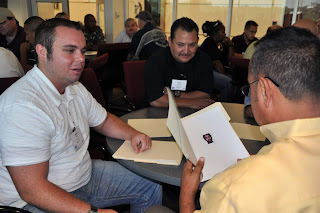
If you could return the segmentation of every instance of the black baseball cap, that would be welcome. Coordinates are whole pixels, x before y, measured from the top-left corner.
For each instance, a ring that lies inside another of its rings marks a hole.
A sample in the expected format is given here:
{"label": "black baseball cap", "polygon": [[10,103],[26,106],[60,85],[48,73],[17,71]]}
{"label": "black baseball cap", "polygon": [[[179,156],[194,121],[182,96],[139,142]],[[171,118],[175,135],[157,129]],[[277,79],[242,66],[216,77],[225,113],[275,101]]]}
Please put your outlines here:
{"label": "black baseball cap", "polygon": [[152,14],[151,16],[150,12],[146,11],[141,11],[137,16],[136,14],[136,18],[138,18],[146,22],[150,22],[152,19]]}

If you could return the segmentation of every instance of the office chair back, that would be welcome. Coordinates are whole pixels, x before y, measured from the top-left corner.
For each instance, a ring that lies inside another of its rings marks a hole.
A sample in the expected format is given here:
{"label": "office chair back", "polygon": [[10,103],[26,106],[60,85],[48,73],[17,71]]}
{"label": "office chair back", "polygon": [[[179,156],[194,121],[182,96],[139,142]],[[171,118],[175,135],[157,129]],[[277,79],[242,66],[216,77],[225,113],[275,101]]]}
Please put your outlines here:
{"label": "office chair back", "polygon": [[19,79],[22,77],[10,77],[8,78],[0,78],[0,95],[9,87]]}
{"label": "office chair back", "polygon": [[146,61],[147,60],[142,60],[140,61],[129,61],[123,62],[124,77],[126,88],[126,97],[133,109],[137,109],[142,108],[145,94],[144,68]]}
{"label": "office chair back", "polygon": [[108,64],[107,62],[106,67],[107,71],[103,73],[101,79],[103,83],[106,88],[113,88],[118,84],[123,82],[123,69],[122,62],[126,61],[127,59],[128,52],[131,45],[131,43],[106,43],[108,44],[103,44],[99,45],[98,49],[98,53],[97,55],[99,56],[105,53],[109,54]]}

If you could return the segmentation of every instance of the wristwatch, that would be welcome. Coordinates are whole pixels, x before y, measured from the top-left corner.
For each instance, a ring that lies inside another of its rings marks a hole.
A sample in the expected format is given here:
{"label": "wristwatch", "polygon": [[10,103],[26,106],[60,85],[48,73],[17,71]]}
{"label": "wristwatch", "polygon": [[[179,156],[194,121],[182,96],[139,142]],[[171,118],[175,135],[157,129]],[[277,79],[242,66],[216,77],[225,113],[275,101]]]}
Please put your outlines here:
{"label": "wristwatch", "polygon": [[176,97],[180,97],[181,95],[181,91],[176,90],[175,92],[174,90],[174,96]]}
{"label": "wristwatch", "polygon": [[98,208],[92,205],[91,204],[91,209],[86,213],[97,213],[98,209]]}

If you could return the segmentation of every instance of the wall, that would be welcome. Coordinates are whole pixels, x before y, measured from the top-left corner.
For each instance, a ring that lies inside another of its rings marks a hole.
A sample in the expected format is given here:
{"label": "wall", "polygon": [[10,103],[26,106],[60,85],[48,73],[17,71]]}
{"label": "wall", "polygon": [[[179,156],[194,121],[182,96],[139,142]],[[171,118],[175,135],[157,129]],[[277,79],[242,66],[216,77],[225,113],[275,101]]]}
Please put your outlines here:
{"label": "wall", "polygon": [[16,20],[18,20],[20,25],[23,26],[23,24],[28,17],[27,2],[26,0],[12,0],[8,1],[8,9],[10,9],[13,13],[15,16]]}

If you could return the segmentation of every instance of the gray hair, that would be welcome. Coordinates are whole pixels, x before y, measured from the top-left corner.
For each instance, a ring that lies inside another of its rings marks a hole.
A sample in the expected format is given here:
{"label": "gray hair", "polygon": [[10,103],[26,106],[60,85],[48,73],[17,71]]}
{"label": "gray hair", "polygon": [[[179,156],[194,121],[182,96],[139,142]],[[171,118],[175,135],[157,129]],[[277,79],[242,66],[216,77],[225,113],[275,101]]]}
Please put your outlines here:
{"label": "gray hair", "polygon": [[306,30],[295,27],[289,27],[287,28],[279,29],[268,34],[259,41],[257,42],[256,49],[251,60],[250,67],[250,71],[255,80],[260,76],[265,76],[269,77],[280,85],[279,88],[282,94],[290,101],[298,101],[310,99],[315,102],[319,102],[320,98],[320,39]]}

